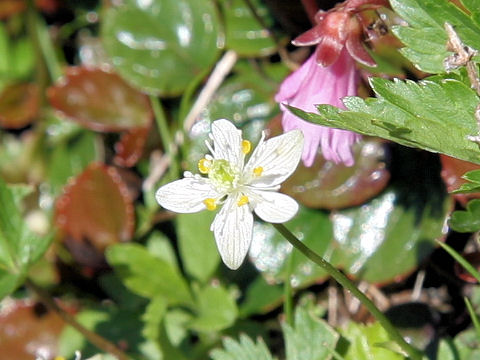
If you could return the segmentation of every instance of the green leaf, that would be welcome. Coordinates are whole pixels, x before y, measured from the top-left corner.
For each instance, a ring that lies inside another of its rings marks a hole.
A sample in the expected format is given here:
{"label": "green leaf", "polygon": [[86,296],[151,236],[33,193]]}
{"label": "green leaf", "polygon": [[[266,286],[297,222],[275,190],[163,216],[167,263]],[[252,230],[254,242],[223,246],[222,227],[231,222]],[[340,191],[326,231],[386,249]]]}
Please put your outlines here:
{"label": "green leaf", "polygon": [[87,131],[82,131],[77,136],[62,142],[55,145],[48,163],[48,173],[49,183],[52,188],[52,194],[58,194],[65,184],[67,183],[68,179],[81,173],[90,163],[99,158],[98,153],[97,139],[94,133]]}
{"label": "green leaf", "polygon": [[16,186],[10,188],[0,177],[0,268],[2,272],[0,275],[1,288],[4,295],[15,289],[14,284],[18,285],[23,277],[28,272],[28,268],[40,258],[47,249],[53,236],[46,236],[42,237],[34,234],[23,220],[20,208],[21,198],[27,193],[24,188]]}
{"label": "green leaf", "polygon": [[[444,22],[452,24],[461,39],[465,44],[480,50],[480,26],[474,18],[469,16],[452,3],[446,0],[390,0],[391,5],[395,12],[407,22],[409,26],[393,26],[393,33],[407,46],[400,51],[421,70],[432,73],[444,73],[443,60],[450,54],[446,51],[447,35],[444,29]],[[473,12],[478,11],[478,3],[465,2],[464,5]]]}
{"label": "green leaf", "polygon": [[201,282],[206,283],[211,277],[217,268],[220,261],[220,257],[214,239],[213,234],[210,230],[210,226],[216,213],[206,211],[195,215],[187,214],[179,214],[176,219],[178,240],[181,257],[186,272]]}
{"label": "green leaf", "polygon": [[470,182],[468,183],[462,184],[459,188],[451,192],[454,194],[469,193],[471,193],[480,192],[480,170],[474,170],[466,173],[461,177],[465,179]]}
{"label": "green leaf", "polygon": [[434,152],[439,152],[460,159],[480,164],[480,153],[479,146],[467,137],[477,135],[478,131],[474,113],[479,100],[474,91],[460,81],[449,79],[440,80],[437,76],[434,81],[428,79],[417,83],[410,81],[403,81],[396,79],[392,81],[379,78],[371,78],[370,83],[377,97],[364,100],[358,97],[350,97],[343,99],[348,111],[342,111],[330,105],[318,105],[319,114],[307,113],[299,109],[289,107],[293,113],[308,121],[322,125],[354,131],[365,135],[382,137],[396,142],[406,146],[419,148]]}
{"label": "green leaf", "polygon": [[106,8],[102,26],[102,37],[106,50],[111,57],[114,66],[124,78],[139,88],[151,94],[167,96],[179,95],[197,75],[212,65],[218,55],[220,34],[218,18],[213,3],[207,0],[190,1],[186,0],[155,0],[144,2],[128,0],[121,6],[114,6]]}
{"label": "green leaf", "polygon": [[274,360],[269,350],[261,338],[258,339],[256,343],[249,337],[245,334],[241,334],[238,341],[228,337],[223,339],[223,349],[215,349],[210,353],[212,360]]}
{"label": "green leaf", "polygon": [[126,286],[132,291],[142,296],[149,298],[160,296],[164,297],[171,304],[191,304],[192,300],[187,284],[176,267],[164,260],[156,257],[149,253],[146,248],[138,244],[117,244],[107,248],[106,256],[109,263],[121,278]]}
{"label": "green leaf", "polygon": [[220,286],[215,286],[209,285],[200,290],[196,293],[197,307],[197,317],[192,320],[189,324],[189,327],[200,332],[208,332],[217,331],[230,327],[235,321],[238,314],[238,310],[235,301],[230,293],[224,288]]}
{"label": "green leaf", "polygon": [[450,339],[445,339],[441,340],[438,350],[437,360],[442,360],[475,359],[480,358],[480,345],[478,335],[474,329],[470,329],[461,333],[457,335],[453,341]]}
{"label": "green leaf", "polygon": [[456,251],[451,247],[445,243],[439,242],[437,243],[447,252],[473,277],[480,283],[480,275],[479,271]]}
{"label": "green leaf", "polygon": [[[276,49],[276,45],[269,30],[264,28],[254,16],[244,0],[223,0],[221,2],[222,8],[225,18],[225,25],[226,47],[235,51],[242,56],[264,56],[272,54]],[[272,20],[268,16],[268,9],[258,0],[251,1],[256,12],[263,20],[267,25],[272,25]]]}
{"label": "green leaf", "polygon": [[467,207],[465,211],[462,210],[454,211],[449,221],[449,225],[451,226],[453,230],[460,232],[474,232],[480,230],[480,199],[475,199],[468,202]]}
{"label": "green leaf", "polygon": [[283,286],[269,283],[261,276],[257,276],[253,282],[248,287],[245,293],[243,301],[240,306],[240,317],[247,318],[254,314],[263,314],[270,311],[281,303],[284,293]]}
{"label": "green leaf", "polygon": [[152,299],[147,307],[145,312],[142,317],[142,320],[145,324],[142,330],[142,334],[145,338],[149,339],[155,343],[158,342],[163,324],[162,324],[167,308],[168,304],[164,297],[159,296]]}
{"label": "green leaf", "polygon": [[293,328],[285,323],[282,326],[285,338],[286,348],[286,358],[289,360],[326,360],[331,359],[332,354],[335,349],[339,336],[326,322],[313,316],[305,309],[301,307],[297,307],[295,314],[295,323]]}
{"label": "green leaf", "polygon": [[340,346],[337,350],[342,355],[344,360],[368,360],[372,359],[393,360],[401,360],[406,359],[401,355],[386,348],[383,344],[391,342],[387,333],[379,323],[375,323],[370,325],[364,325],[352,322],[350,322],[346,328],[340,330],[341,335],[349,342],[347,343],[341,341],[339,342]]}
{"label": "green leaf", "polygon": [[[358,278],[371,282],[385,283],[410,272],[435,249],[435,239],[442,238],[445,234],[445,221],[453,205],[453,200],[446,192],[445,186],[440,177],[440,165],[437,158],[427,153],[422,153],[402,147],[391,147],[392,177],[391,185],[380,195],[360,206],[348,208],[329,215],[323,212],[303,209],[286,226],[310,248],[322,256],[333,265]],[[263,274],[267,280],[280,282],[288,279],[288,257],[291,252],[291,245],[268,224],[256,224],[250,254],[255,265]],[[326,279],[328,275],[299,252],[293,251],[291,280],[294,287],[303,287]],[[416,186],[411,187],[413,178]]]}
{"label": "green leaf", "polygon": [[23,279],[23,277],[19,275],[11,273],[0,268],[0,300],[11,293],[16,290],[16,289],[21,283]]}

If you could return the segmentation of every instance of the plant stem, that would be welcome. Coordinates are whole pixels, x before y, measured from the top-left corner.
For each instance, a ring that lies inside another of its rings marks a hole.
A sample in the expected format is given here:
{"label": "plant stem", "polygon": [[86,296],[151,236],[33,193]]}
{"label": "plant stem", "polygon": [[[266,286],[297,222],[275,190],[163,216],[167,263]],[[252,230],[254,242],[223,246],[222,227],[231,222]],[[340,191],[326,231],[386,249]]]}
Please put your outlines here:
{"label": "plant stem", "polygon": [[295,248],[301,252],[308,258],[326,271],[342,286],[353,294],[370,312],[383,327],[387,332],[392,340],[394,340],[412,360],[422,360],[422,353],[417,349],[407,343],[397,330],[387,318],[364,293],[361,292],[347,277],[319,255],[310,249],[299,240],[282,224],[272,224]]}
{"label": "plant stem", "polygon": [[291,277],[293,266],[293,251],[289,256],[287,263],[287,278],[284,284],[284,306],[283,306],[287,324],[293,327],[294,323],[293,318],[293,301],[292,297],[293,297],[291,282]]}
{"label": "plant stem", "polygon": [[35,293],[38,298],[45,306],[58,315],[61,319],[81,333],[89,342],[101,350],[111,354],[121,360],[130,360],[130,357],[122,351],[114,344],[103,337],[87,329],[82,325],[70,314],[59,307],[52,297],[43,289],[27,278],[25,284],[29,289]]}
{"label": "plant stem", "polygon": [[164,150],[167,156],[170,160],[169,164],[170,168],[169,172],[177,177],[179,170],[175,158],[176,154],[178,150],[174,143],[168,124],[165,112],[162,105],[160,101],[157,96],[150,95],[150,100],[155,119],[160,136],[163,144]]}

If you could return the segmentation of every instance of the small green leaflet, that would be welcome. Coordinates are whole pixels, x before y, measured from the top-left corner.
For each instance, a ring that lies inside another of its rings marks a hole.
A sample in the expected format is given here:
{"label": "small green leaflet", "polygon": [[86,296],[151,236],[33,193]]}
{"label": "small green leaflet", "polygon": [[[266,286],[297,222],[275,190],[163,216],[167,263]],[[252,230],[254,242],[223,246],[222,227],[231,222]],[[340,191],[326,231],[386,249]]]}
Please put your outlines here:
{"label": "small green leaflet", "polygon": [[460,188],[456,189],[457,190],[452,191],[453,194],[470,193],[480,192],[480,170],[474,170],[466,173],[461,177],[465,179],[470,182],[461,185]]}
{"label": "small green leaflet", "polygon": [[400,50],[402,54],[415,64],[418,68],[426,72],[435,73],[444,73],[443,60],[450,54],[446,49],[447,35],[444,29],[444,23],[448,22],[452,25],[462,41],[475,49],[480,50],[480,28],[478,12],[478,5],[471,1],[462,1],[464,6],[469,10],[472,15],[468,15],[452,3],[446,0],[390,0],[393,10],[407,22],[409,26],[394,26],[392,30],[397,37],[404,43],[405,47]]}

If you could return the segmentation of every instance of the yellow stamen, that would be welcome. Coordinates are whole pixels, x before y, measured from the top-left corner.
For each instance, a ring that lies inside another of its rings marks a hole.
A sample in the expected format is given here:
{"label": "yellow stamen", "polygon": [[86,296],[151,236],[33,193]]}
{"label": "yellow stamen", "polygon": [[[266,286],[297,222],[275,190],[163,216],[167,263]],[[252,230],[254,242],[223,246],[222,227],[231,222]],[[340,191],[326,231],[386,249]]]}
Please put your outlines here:
{"label": "yellow stamen", "polygon": [[242,140],[242,151],[244,154],[248,154],[251,150],[251,142],[247,140]]}
{"label": "yellow stamen", "polygon": [[208,198],[203,201],[203,202],[208,210],[212,211],[216,209],[217,205],[216,204],[216,200],[212,198]]}
{"label": "yellow stamen", "polygon": [[62,356],[57,356],[53,359],[56,360],[64,360],[66,359]]}
{"label": "yellow stamen", "polygon": [[203,174],[207,174],[209,171],[211,167],[212,163],[212,161],[205,158],[202,158],[198,163],[198,167],[199,171]]}
{"label": "yellow stamen", "polygon": [[263,172],[263,167],[260,166],[253,169],[253,171],[254,175],[258,177],[259,175],[260,177]]}
{"label": "yellow stamen", "polygon": [[248,196],[244,195],[243,196],[242,195],[237,203],[238,207],[239,206],[245,205],[249,203],[249,199]]}

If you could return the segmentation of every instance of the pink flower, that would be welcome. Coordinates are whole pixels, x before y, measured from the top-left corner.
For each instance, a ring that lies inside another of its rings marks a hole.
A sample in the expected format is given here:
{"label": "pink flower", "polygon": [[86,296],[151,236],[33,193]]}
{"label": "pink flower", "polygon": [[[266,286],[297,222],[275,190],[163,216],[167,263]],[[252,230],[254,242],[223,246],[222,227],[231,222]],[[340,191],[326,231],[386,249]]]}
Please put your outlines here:
{"label": "pink flower", "polygon": [[[287,104],[309,112],[317,112],[315,105],[322,104],[328,104],[339,107],[345,108],[341,100],[344,96],[353,96],[357,94],[358,76],[354,61],[350,54],[343,48],[337,59],[331,66],[323,67],[316,62],[317,50],[300,68],[285,79],[275,97],[276,102]],[[323,157],[336,163],[343,163],[347,166],[352,166],[354,162],[351,146],[360,139],[360,135],[346,130],[330,128],[310,123],[299,118],[291,113],[281,105],[283,111],[282,125],[285,132],[295,129],[303,130],[304,138],[304,147],[302,157],[305,166],[312,166],[315,156],[320,145]]]}

